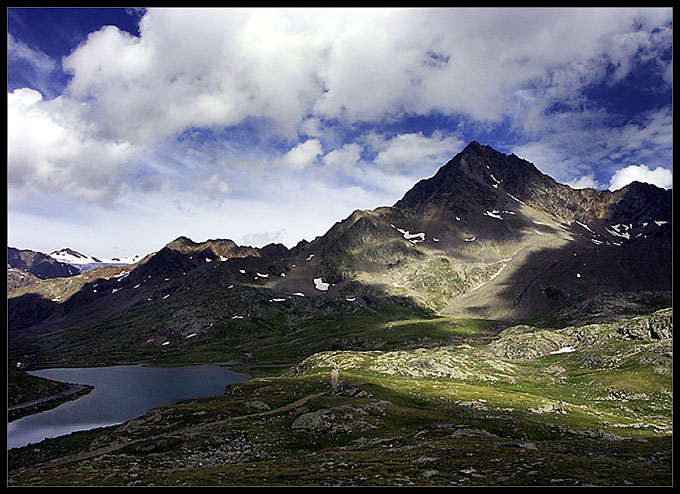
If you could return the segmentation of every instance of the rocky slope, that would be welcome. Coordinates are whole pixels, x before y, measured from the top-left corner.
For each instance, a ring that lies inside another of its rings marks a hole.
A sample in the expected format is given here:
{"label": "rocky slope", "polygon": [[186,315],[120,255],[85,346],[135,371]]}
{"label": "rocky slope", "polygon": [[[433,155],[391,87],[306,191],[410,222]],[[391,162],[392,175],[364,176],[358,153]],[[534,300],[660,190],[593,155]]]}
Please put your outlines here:
{"label": "rocky slope", "polygon": [[16,290],[22,287],[30,285],[38,282],[41,279],[31,273],[18,268],[8,267],[7,272],[7,288],[8,292]]}

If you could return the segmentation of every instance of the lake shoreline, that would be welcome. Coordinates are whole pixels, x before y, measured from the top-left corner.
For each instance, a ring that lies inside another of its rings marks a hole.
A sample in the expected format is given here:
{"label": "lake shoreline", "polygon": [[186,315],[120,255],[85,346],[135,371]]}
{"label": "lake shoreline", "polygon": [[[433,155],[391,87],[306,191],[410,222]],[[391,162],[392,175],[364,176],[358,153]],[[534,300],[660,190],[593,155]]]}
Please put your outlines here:
{"label": "lake shoreline", "polygon": [[95,386],[72,383],[68,383],[70,388],[67,391],[46,397],[14,405],[8,407],[7,411],[8,415],[8,424],[18,419],[46,411],[57,407],[65,402],[75,400],[90,393]]}

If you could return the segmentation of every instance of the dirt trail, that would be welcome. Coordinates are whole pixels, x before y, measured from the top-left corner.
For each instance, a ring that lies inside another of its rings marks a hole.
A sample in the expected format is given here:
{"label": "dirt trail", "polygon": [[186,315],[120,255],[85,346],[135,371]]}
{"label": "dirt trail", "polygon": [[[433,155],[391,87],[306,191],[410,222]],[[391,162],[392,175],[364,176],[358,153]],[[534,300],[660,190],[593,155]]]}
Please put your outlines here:
{"label": "dirt trail", "polygon": [[[239,420],[271,415],[288,411],[298,408],[302,406],[309,401],[326,393],[324,392],[309,395],[287,405],[274,409],[256,413],[228,418],[218,421],[206,423],[179,430],[173,433],[188,434],[199,432],[203,430],[231,422]],[[96,450],[83,452],[70,456],[49,461],[43,464],[33,465],[29,467],[32,470],[54,468],[71,463],[88,459],[105,454],[111,453],[131,445],[155,439],[154,436],[137,439],[129,440],[122,443],[101,448]]]}

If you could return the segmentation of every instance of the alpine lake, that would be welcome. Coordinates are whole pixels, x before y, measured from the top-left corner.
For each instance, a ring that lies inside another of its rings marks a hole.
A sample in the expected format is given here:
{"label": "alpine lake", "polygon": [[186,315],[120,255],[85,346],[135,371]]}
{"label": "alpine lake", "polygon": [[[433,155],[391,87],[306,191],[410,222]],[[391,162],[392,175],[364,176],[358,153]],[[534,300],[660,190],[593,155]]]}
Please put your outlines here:
{"label": "alpine lake", "polygon": [[9,423],[7,444],[8,450],[75,432],[116,425],[143,415],[151,409],[185,400],[223,395],[226,385],[250,379],[248,374],[238,373],[220,365],[203,365],[176,367],[158,367],[139,365],[123,365],[108,367],[46,369],[28,372],[32,375],[57,381],[94,386],[89,393],[75,400],[66,402],[53,409],[24,417]]}

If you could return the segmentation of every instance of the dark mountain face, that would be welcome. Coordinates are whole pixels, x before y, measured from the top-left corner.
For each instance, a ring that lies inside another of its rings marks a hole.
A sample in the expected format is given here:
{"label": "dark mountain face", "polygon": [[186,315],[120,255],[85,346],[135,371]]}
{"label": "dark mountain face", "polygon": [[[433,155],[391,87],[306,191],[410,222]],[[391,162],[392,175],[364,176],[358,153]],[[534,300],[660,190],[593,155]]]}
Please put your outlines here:
{"label": "dark mountain face", "polygon": [[611,223],[636,223],[658,221],[672,221],[672,190],[663,190],[652,185],[638,182],[634,182],[612,194],[607,209],[603,215],[602,219]]}
{"label": "dark mountain face", "polygon": [[8,247],[7,252],[7,257],[8,267],[14,268],[20,270],[30,273],[38,278],[43,279],[74,276],[81,273],[76,267],[56,261],[46,254],[29,250],[20,250],[12,247]]}
{"label": "dark mountain face", "polygon": [[402,199],[394,205],[398,208],[419,211],[435,208],[441,205],[460,212],[468,211],[476,206],[489,207],[504,195],[513,197],[560,220],[571,221],[593,218],[615,223],[658,220],[669,221],[672,209],[672,191],[661,189],[652,185],[635,182],[615,192],[605,190],[583,189],[575,190],[566,185],[560,184],[550,177],[540,172],[533,164],[516,156],[499,153],[489,146],[483,146],[473,141],[461,152],[440,169],[432,178],[421,181],[408,191]]}

